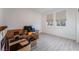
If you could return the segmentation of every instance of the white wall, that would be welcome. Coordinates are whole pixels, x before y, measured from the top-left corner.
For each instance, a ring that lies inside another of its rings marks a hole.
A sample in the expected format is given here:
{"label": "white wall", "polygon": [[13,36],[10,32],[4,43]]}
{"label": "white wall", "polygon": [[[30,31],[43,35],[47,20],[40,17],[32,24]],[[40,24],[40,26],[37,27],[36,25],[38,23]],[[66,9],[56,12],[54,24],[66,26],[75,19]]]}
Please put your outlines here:
{"label": "white wall", "polygon": [[[27,9],[23,8],[25,9],[20,8],[22,9],[18,8],[20,9],[16,8],[17,9],[14,8],[12,9],[3,9],[4,14],[3,12],[4,18],[3,16],[4,20],[5,21],[3,21],[5,25],[8,25],[9,29],[14,28],[21,28],[26,25],[34,25],[35,28],[40,30],[41,33],[42,31],[46,33],[52,34],[58,36],[59,36],[70,39],[76,39],[76,17],[77,13],[77,9],[71,8],[73,9],[69,8],[71,9],[66,9],[66,14],[67,21],[66,22],[66,26],[64,27],[61,26],[61,27],[56,26],[56,22],[54,22],[54,26],[50,27],[52,26],[47,26],[46,23],[47,25],[46,21],[46,17],[47,13],[46,14],[42,14],[42,15],[29,9]],[[56,11],[52,12],[53,11],[49,12],[54,14],[54,19],[55,21],[56,12],[60,12],[58,11],[54,12]],[[59,11],[65,10],[65,9],[63,9]],[[41,19],[41,15],[42,17],[42,22]],[[42,24],[42,29],[41,27]],[[77,37],[78,38],[79,37],[79,36],[78,36]],[[79,35],[78,33],[77,34],[78,35]]]}
{"label": "white wall", "polygon": [[48,14],[43,14],[42,21],[43,28],[42,26],[43,30],[42,28],[43,32],[51,34],[62,37],[70,39],[72,39],[76,40],[76,27],[75,29],[76,25],[76,22],[75,24],[76,20],[76,11],[77,13],[76,9],[66,9],[66,19],[67,17],[66,26],[65,27],[61,26],[56,26],[55,18],[56,16],[56,12],[50,12],[54,14],[54,25],[52,26],[47,26],[46,23],[47,25],[46,20],[46,15]]}
{"label": "white wall", "polygon": [[3,9],[0,8],[0,24],[1,26],[3,24],[2,20],[3,22]]}
{"label": "white wall", "polygon": [[24,9],[20,8],[14,8],[12,9],[4,9],[4,24],[8,26],[9,29],[16,28],[23,28],[23,26],[28,25],[33,25],[38,31],[39,29],[41,33],[41,14],[39,14],[29,9],[25,8]]}

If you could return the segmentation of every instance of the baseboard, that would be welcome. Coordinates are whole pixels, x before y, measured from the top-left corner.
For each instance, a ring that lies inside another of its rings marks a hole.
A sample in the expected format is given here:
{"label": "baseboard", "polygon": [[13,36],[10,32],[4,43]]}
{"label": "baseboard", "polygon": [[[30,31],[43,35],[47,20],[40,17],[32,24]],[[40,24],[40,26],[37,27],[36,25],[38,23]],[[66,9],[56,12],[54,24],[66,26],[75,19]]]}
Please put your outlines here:
{"label": "baseboard", "polygon": [[79,43],[79,40],[76,40],[77,43]]}
{"label": "baseboard", "polygon": [[39,34],[46,34],[43,32],[39,32]]}
{"label": "baseboard", "polygon": [[65,38],[67,37],[58,36],[53,34],[42,32],[39,34],[46,34],[57,37],[64,39],[67,39],[77,41],[75,39]]}

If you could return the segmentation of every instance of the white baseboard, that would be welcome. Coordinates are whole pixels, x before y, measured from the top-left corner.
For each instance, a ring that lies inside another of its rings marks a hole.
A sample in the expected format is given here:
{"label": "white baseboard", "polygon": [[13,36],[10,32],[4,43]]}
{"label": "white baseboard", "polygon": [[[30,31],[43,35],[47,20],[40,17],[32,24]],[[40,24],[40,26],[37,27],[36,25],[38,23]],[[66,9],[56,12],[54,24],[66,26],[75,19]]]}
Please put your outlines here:
{"label": "white baseboard", "polygon": [[79,43],[79,40],[76,40],[77,43]]}
{"label": "white baseboard", "polygon": [[58,36],[53,34],[42,32],[39,34],[47,34],[53,36],[51,35],[58,37],[65,39],[73,40],[77,41],[75,39],[65,38],[67,37]]}

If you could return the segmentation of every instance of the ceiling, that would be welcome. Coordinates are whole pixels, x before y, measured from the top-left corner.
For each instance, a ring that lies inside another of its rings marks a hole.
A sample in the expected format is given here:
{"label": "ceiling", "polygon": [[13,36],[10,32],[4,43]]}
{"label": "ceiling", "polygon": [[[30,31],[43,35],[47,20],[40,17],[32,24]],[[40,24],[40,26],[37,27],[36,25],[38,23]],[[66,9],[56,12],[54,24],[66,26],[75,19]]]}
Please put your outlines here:
{"label": "ceiling", "polygon": [[52,11],[53,12],[58,11],[66,8],[31,8],[31,10],[41,13],[46,13]]}
{"label": "ceiling", "polygon": [[36,12],[43,14],[53,12],[59,11],[67,8],[7,8],[4,10],[16,10],[23,9],[24,10],[29,9]]}

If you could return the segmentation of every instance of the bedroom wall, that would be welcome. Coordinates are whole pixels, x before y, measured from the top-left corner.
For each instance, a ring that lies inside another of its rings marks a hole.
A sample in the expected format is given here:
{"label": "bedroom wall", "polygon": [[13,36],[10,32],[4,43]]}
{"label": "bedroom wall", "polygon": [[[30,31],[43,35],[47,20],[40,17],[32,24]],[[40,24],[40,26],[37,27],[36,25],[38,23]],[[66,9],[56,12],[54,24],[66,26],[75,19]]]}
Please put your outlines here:
{"label": "bedroom wall", "polygon": [[3,24],[2,20],[3,22],[3,9],[0,8],[0,24],[1,26]]}
{"label": "bedroom wall", "polygon": [[[46,33],[58,36],[63,37],[69,39],[76,40],[76,13],[77,15],[76,11],[77,13],[76,9],[72,8],[68,9],[64,9],[66,10],[66,17],[67,21],[66,22],[66,26],[65,27],[61,26],[56,26],[56,21],[55,23],[56,17],[56,12],[60,12],[59,11],[53,12],[51,10],[51,14],[52,12],[54,16],[54,21],[53,24],[55,25],[51,26],[47,26],[46,17],[47,14],[43,14],[42,19],[42,25],[43,25],[42,29],[43,27],[42,31]],[[61,11],[62,11],[62,10],[61,9]]]}
{"label": "bedroom wall", "polygon": [[[70,39],[72,39],[76,40],[76,36],[77,38],[79,37],[75,35],[77,35],[76,32],[76,21],[77,9],[76,8],[64,9],[65,11],[66,9],[66,15],[67,21],[66,22],[66,26],[64,27],[61,26],[61,27],[56,26],[56,22],[54,22],[54,26],[50,27],[52,26],[47,26],[46,23],[46,17],[47,13],[45,14],[40,15],[42,14],[40,14],[29,9],[21,9],[23,8],[19,9],[17,8],[11,9],[6,8],[8,9],[3,9],[4,14],[3,12],[4,16],[3,19],[4,17],[4,21],[3,21],[6,26],[7,24],[9,29],[16,28],[21,28],[25,25],[34,25],[35,28],[39,30],[41,31],[39,32],[43,32],[58,36]],[[49,12],[54,14],[54,19],[55,21],[56,12],[60,12],[58,11],[54,12],[50,11],[52,12]],[[59,10],[61,11],[63,10]],[[42,16],[42,19],[41,17]]]}
{"label": "bedroom wall", "polygon": [[28,25],[34,25],[32,26],[36,28],[37,31],[38,29],[41,33],[41,14],[35,12],[29,9],[25,8],[12,8],[14,9],[11,8],[7,9],[9,8],[2,10],[4,11],[3,15],[4,13],[4,21],[3,21],[6,26],[7,24],[8,28],[8,29],[19,28],[23,28],[23,26]]}

